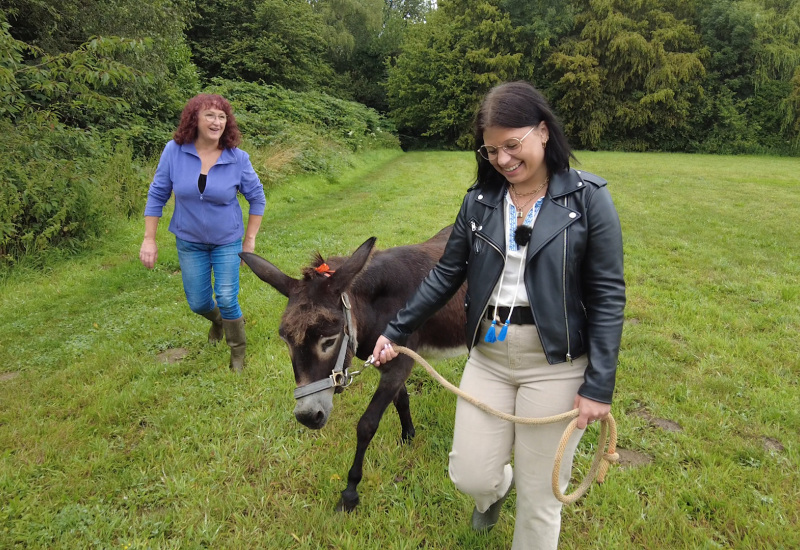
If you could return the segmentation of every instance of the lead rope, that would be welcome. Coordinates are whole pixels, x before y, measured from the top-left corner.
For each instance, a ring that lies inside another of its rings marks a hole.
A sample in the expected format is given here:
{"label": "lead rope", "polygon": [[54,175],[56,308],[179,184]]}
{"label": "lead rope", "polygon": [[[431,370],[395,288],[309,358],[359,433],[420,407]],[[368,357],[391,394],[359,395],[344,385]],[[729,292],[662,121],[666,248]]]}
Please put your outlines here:
{"label": "lead rope", "polygon": [[[533,425],[541,425],[559,422],[572,418],[563,435],[556,452],[552,478],[552,488],[554,496],[561,502],[565,504],[573,503],[582,497],[587,491],[595,477],[598,483],[603,483],[610,464],[618,462],[619,456],[616,451],[617,435],[616,422],[611,414],[601,421],[601,429],[597,448],[589,471],[582,482],[573,493],[565,495],[561,492],[559,485],[559,478],[563,456],[569,439],[576,427],[578,414],[578,408],[558,415],[541,418],[525,418],[501,412],[478,400],[452,384],[441,375],[424,359],[411,349],[401,346],[393,345],[395,351],[407,355],[424,367],[427,372],[444,387],[461,398],[487,413],[504,420],[520,424]],[[608,452],[604,451],[607,444]]]}

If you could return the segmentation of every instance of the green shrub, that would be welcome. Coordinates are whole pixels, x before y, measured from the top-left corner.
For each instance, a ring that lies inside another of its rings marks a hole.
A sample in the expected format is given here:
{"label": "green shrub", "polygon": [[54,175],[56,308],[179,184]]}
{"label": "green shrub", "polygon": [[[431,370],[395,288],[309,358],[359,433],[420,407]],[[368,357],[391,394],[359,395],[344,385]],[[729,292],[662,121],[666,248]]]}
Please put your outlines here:
{"label": "green shrub", "polygon": [[76,249],[102,233],[110,219],[121,214],[130,215],[141,210],[147,187],[143,168],[133,162],[131,148],[126,142],[113,144],[91,132],[67,127],[44,116],[31,116],[12,125],[4,121],[0,125],[4,138],[0,144],[0,265],[15,264],[23,256],[38,255],[53,248]]}
{"label": "green shrub", "polygon": [[236,111],[237,120],[249,141],[258,146],[284,143],[290,146],[297,140],[305,141],[322,138],[352,151],[367,149],[394,148],[399,146],[392,123],[383,117],[376,111],[358,103],[338,99],[320,92],[296,92],[273,86],[213,79],[213,85],[205,91],[222,95],[230,101]]}
{"label": "green shrub", "polygon": [[315,173],[333,177],[342,169],[347,167],[354,152],[373,149],[398,149],[399,145],[394,126],[376,111],[358,103],[338,99],[320,92],[296,92],[275,86],[215,79],[212,85],[203,91],[222,95],[230,101],[235,111],[237,121],[245,140],[243,147],[249,152],[254,166],[266,187],[275,184],[288,175],[300,173]]}

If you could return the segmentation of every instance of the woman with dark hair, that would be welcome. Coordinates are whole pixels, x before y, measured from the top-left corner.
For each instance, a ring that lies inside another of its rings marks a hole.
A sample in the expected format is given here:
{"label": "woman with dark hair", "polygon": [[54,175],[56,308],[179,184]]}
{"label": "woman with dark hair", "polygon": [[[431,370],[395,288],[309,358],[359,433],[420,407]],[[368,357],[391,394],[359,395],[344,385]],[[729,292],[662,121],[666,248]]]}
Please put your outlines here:
{"label": "woman with dark hair", "polygon": [[[156,234],[163,207],[174,192],[175,204],[169,230],[175,234],[184,290],[190,309],[211,321],[208,342],[217,343],[224,335],[231,350],[230,368],[239,373],[244,366],[246,343],[243,315],[238,302],[240,251],[253,252],[266,204],[263,187],[251,164],[248,154],[238,148],[241,138],[229,101],[219,95],[199,94],[190,100],[183,110],[179,126],[165,147],[149,190],[145,213],[145,233],[139,256],[146,268],[154,268],[158,254]],[[250,204],[246,230],[243,224],[243,215],[237,196],[240,192]]]}
{"label": "woman with dark hair", "polygon": [[[573,156],[561,126],[544,97],[527,82],[511,82],[494,87],[484,98],[475,122],[477,181],[466,194],[442,258],[376,343],[373,353],[376,366],[397,356],[392,343],[402,344],[467,281],[466,334],[470,353],[459,387],[495,409],[517,416],[539,418],[579,409],[576,436],[571,439],[562,461],[569,466],[586,424],[605,418],[610,411],[622,331],[625,300],[622,239],[619,219],[603,178],[569,168]],[[556,451],[568,421],[541,426],[513,424],[489,415],[459,398],[448,473],[456,486],[476,501],[470,524],[477,531],[488,531],[497,523],[503,502],[514,486],[518,494],[513,549],[556,549],[560,532],[561,504],[552,493],[551,476]],[[560,483],[565,491],[571,468],[564,467]]]}

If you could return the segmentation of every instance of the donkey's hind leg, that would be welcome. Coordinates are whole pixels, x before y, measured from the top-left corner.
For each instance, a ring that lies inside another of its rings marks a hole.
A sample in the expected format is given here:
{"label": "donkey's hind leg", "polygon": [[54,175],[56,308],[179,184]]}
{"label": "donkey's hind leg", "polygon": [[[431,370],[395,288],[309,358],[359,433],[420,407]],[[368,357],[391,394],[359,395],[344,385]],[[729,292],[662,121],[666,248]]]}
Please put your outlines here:
{"label": "donkey's hind leg", "polygon": [[409,397],[406,385],[403,384],[393,402],[398,413],[401,425],[401,437],[402,443],[409,443],[415,435],[415,430],[411,415]]}

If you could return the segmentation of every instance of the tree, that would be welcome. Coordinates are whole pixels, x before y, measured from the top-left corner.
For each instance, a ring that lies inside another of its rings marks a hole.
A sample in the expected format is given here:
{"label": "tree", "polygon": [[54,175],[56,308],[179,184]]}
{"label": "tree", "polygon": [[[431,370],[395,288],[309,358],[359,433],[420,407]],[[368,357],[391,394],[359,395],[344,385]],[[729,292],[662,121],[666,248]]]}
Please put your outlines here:
{"label": "tree", "polygon": [[472,123],[475,111],[481,98],[494,85],[526,74],[521,48],[516,39],[516,32],[507,13],[500,8],[500,0],[447,0],[439,3],[438,9],[430,14],[426,22],[414,25],[407,36],[395,66],[390,67],[387,87],[391,114],[401,131],[412,135],[429,137],[447,143],[455,143],[461,147],[472,147]]}
{"label": "tree", "polygon": [[794,152],[800,150],[800,67],[797,67],[791,82],[791,91],[789,95],[781,105],[781,112],[783,116],[782,124],[787,134],[791,136],[791,146]]}
{"label": "tree", "polygon": [[423,23],[430,10],[429,0],[384,0],[382,12],[382,24],[374,33],[365,36],[365,40],[357,43],[350,57],[346,71],[342,73],[347,75],[346,87],[351,98],[384,113],[389,109],[387,97],[386,85],[388,78],[388,67],[394,65],[397,57],[402,51],[402,43],[409,28],[418,23]]}
{"label": "tree", "polygon": [[112,0],[105,2],[89,0],[0,0],[0,4],[8,15],[11,35],[32,48],[23,55],[44,55],[57,56],[73,52],[97,36],[103,41],[118,37],[141,44],[135,49],[117,48],[113,53],[113,59],[147,77],[119,86],[112,82],[103,82],[104,93],[122,97],[129,107],[124,113],[80,122],[84,124],[95,123],[116,127],[132,116],[141,116],[149,121],[173,119],[188,95],[193,94],[199,87],[199,81],[183,36],[183,32],[190,5],[189,0]]}
{"label": "tree", "polygon": [[755,78],[754,82],[755,96],[753,119],[760,122],[762,130],[760,137],[774,147],[794,148],[796,152],[800,147],[800,134],[797,130],[800,125],[800,112],[797,108],[798,78],[800,71],[800,0],[761,0],[756,20],[755,67]]}
{"label": "tree", "polygon": [[796,84],[793,80],[800,65],[800,1],[759,1],[715,0],[707,4],[700,4],[697,18],[703,42],[711,53],[706,63],[707,76],[703,84],[706,94],[697,105],[693,124],[698,130],[698,149],[711,152],[732,153],[743,152],[788,151],[798,146],[798,112],[794,98]]}
{"label": "tree", "polygon": [[353,53],[358,48],[369,42],[372,37],[378,34],[382,25],[384,0],[309,0],[315,12],[319,14],[325,24],[322,38],[328,49],[328,57],[335,70],[342,71],[347,69]]}
{"label": "tree", "polygon": [[324,21],[309,2],[302,0],[207,0],[197,4],[197,15],[187,32],[187,37],[194,59],[206,78],[215,77],[272,84],[299,90],[306,90],[318,87],[328,90],[334,75],[332,68],[324,59],[327,45],[322,38],[326,33]]}
{"label": "tree", "polygon": [[[383,72],[380,68],[382,61],[376,57],[382,53],[373,47],[380,44],[376,40],[381,32],[384,20],[384,0],[310,0],[314,10],[324,22],[321,38],[326,46],[325,58],[333,70],[333,76],[328,85],[330,90],[337,96],[348,99],[358,99],[368,104],[380,101],[371,97],[380,91],[374,88],[379,85]],[[377,68],[378,72],[371,72]]]}
{"label": "tree", "polygon": [[576,8],[571,0],[504,0],[501,4],[502,9],[508,13],[516,32],[517,42],[524,50],[522,51],[527,63],[531,66],[532,83],[541,88],[546,88],[550,86],[547,73],[544,69],[544,62],[560,39],[570,33],[574,27],[575,23]]}
{"label": "tree", "polygon": [[681,13],[681,0],[582,0],[577,3],[580,14],[576,18],[576,32],[562,41],[548,59],[555,83],[551,92],[556,108],[566,119],[565,128],[575,146],[593,148],[613,146],[637,150],[656,148],[680,149],[690,133],[689,116],[692,102],[702,94],[701,83],[704,73],[703,60],[708,54],[701,46],[699,37],[690,23],[675,16]]}

